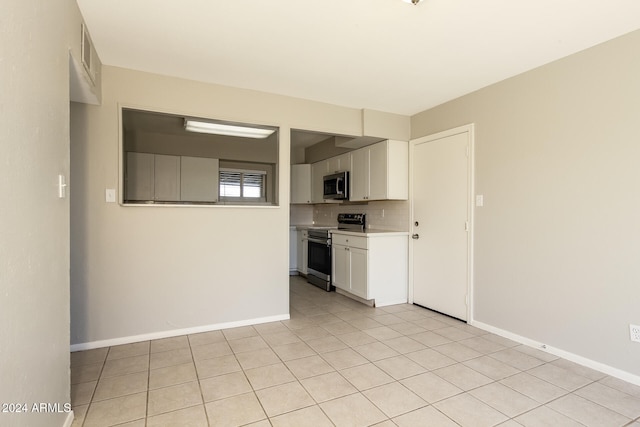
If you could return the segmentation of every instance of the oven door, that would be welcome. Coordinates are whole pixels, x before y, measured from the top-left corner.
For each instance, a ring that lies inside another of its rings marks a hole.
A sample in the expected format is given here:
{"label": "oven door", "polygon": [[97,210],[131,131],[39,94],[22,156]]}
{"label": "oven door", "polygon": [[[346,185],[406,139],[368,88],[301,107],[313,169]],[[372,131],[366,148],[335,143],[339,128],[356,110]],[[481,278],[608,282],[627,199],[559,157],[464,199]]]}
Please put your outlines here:
{"label": "oven door", "polygon": [[330,243],[324,240],[309,238],[308,241],[308,274],[313,275],[327,281],[330,281],[331,267],[331,252]]}

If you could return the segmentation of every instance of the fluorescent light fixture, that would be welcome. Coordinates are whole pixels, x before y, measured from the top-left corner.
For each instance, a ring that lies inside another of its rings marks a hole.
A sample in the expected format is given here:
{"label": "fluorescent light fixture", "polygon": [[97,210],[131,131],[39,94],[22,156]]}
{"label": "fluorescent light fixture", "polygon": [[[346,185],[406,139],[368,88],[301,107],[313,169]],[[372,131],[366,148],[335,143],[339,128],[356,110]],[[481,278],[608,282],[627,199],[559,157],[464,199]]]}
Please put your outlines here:
{"label": "fluorescent light fixture", "polygon": [[193,120],[191,119],[185,119],[185,128],[187,131],[211,134],[260,139],[268,138],[275,130],[241,126],[231,125]]}

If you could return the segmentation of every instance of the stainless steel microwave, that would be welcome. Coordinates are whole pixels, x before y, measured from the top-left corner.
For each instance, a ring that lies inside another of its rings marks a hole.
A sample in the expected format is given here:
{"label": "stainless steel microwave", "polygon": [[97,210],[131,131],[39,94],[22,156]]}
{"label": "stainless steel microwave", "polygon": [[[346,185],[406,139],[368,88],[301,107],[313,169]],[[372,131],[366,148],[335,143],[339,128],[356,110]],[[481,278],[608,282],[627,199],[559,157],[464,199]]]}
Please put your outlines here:
{"label": "stainless steel microwave", "polygon": [[328,175],[323,177],[323,198],[325,199],[348,200],[349,176],[349,171],[344,171]]}

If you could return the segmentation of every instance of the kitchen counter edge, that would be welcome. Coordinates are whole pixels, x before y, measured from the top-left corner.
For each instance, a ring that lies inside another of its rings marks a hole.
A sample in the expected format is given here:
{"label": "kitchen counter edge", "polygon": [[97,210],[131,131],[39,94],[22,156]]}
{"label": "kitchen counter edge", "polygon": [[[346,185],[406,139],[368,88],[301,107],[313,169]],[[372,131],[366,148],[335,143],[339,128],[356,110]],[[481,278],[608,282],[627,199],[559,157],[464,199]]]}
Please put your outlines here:
{"label": "kitchen counter edge", "polygon": [[344,230],[338,230],[336,229],[329,232],[334,233],[355,236],[375,237],[392,236],[408,236],[410,232],[403,231],[399,231],[376,229],[368,229],[364,232]]}

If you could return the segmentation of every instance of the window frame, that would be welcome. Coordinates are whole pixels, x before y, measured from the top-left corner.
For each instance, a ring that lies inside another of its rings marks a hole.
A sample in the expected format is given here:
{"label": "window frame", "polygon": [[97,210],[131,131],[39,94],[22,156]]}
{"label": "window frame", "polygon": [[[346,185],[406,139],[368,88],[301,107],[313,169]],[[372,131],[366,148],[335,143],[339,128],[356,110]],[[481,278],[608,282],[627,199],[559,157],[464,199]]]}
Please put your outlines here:
{"label": "window frame", "polygon": [[[255,169],[242,169],[223,167],[219,167],[219,202],[223,203],[227,202],[242,203],[267,203],[267,181],[268,175],[265,170]],[[222,191],[223,181],[222,174],[225,173],[236,173],[240,174],[240,196],[224,196]],[[261,197],[250,197],[244,196],[244,174],[262,175],[261,192]]]}

